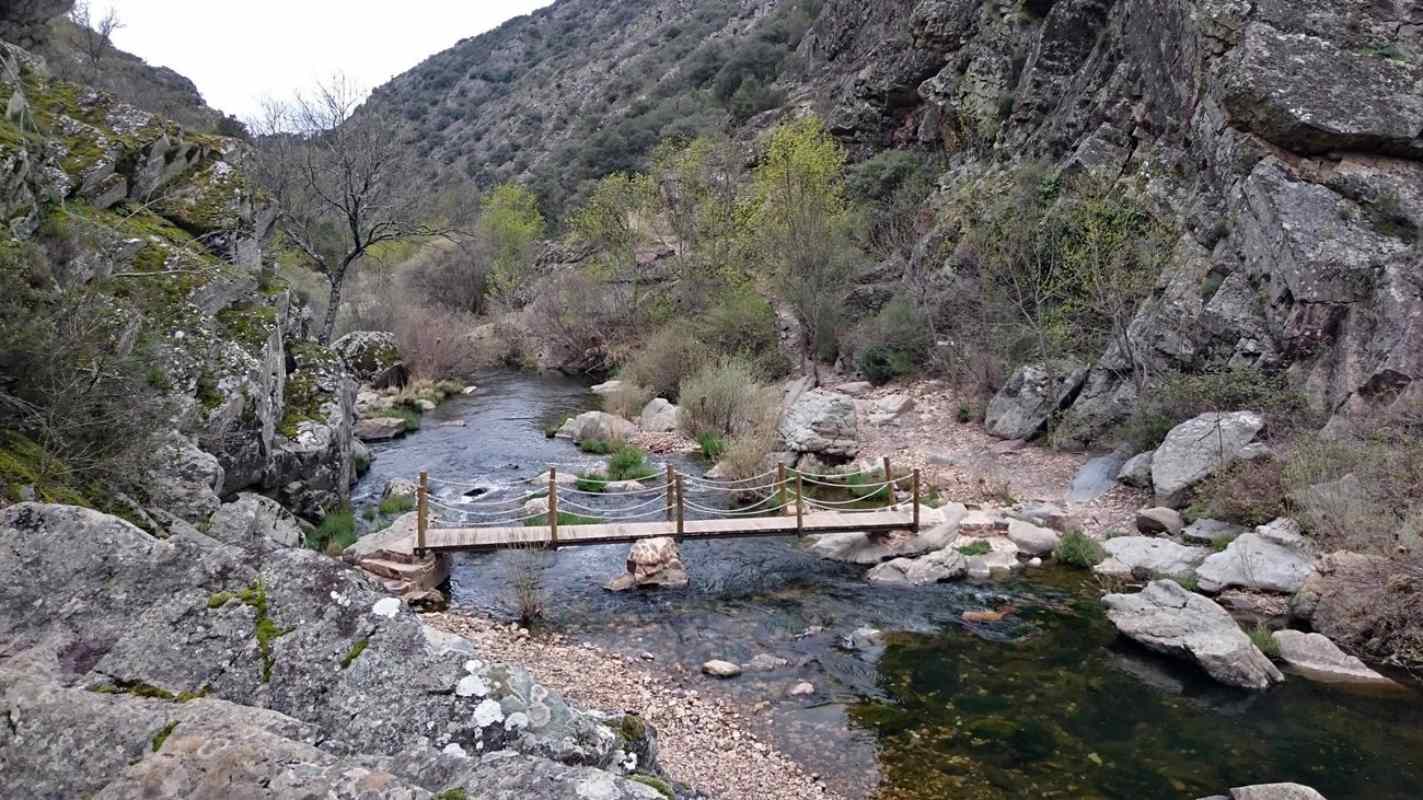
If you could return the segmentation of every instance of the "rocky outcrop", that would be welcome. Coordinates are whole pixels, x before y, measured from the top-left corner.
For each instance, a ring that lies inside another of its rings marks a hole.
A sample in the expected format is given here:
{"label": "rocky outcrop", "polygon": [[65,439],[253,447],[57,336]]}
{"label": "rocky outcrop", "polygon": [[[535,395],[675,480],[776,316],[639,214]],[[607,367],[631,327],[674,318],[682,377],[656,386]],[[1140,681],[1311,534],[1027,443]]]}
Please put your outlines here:
{"label": "rocky outcrop", "polygon": [[1247,449],[1264,428],[1264,417],[1254,412],[1238,412],[1229,414],[1211,413],[1202,415],[1174,428],[1153,455],[1151,466],[1152,482],[1158,500],[1168,505],[1179,506],[1185,503],[1193,486],[1218,470],[1248,455]]}
{"label": "rocky outcrop", "polygon": [[265,549],[273,546],[299,547],[305,538],[302,529],[293,515],[278,503],[264,496],[245,493],[238,496],[234,502],[222,506],[209,520],[205,531],[209,536],[225,544],[251,549]]}
{"label": "rocky outcrop", "polygon": [[1129,579],[1141,576],[1148,578],[1176,578],[1184,580],[1195,576],[1197,567],[1213,552],[1206,548],[1183,546],[1167,539],[1147,537],[1116,537],[1103,542],[1103,547],[1109,557],[1093,569],[1097,574]]}
{"label": "rocky outcrop", "polygon": [[[0,635],[12,644],[0,658],[0,688],[12,723],[26,728],[0,742],[8,787],[29,796],[124,796],[137,777],[184,765],[197,772],[173,776],[169,797],[190,796],[181,787],[202,774],[227,776],[239,783],[255,779],[260,764],[273,765],[263,779],[280,779],[295,762],[317,765],[307,781],[338,780],[336,765],[389,771],[433,792],[453,785],[462,769],[488,766],[471,758],[498,750],[517,750],[532,771],[627,786],[602,768],[621,770],[633,748],[650,753],[617,719],[578,711],[518,668],[481,662],[468,641],[430,628],[347,566],[309,551],[277,548],[254,566],[242,551],[190,533],[160,541],[115,518],[71,507],[23,504],[0,510],[0,576],[12,590],[0,597]],[[59,755],[67,737],[43,733],[79,729],[93,759]],[[67,587],[64,613],[38,613],[34,601],[58,584]],[[646,797],[622,788],[600,796]],[[542,759],[600,771],[572,771]],[[436,768],[441,753],[458,756]],[[176,705],[171,699],[205,698]]]}
{"label": "rocky outcrop", "polygon": [[813,390],[804,393],[792,402],[780,424],[780,435],[787,451],[839,459],[853,458],[860,450],[857,408],[852,397],[824,390]]}
{"label": "rocky outcrop", "polygon": [[1251,641],[1226,611],[1209,599],[1186,590],[1173,580],[1152,581],[1140,593],[1107,595],[1103,600],[1109,618],[1122,634],[1157,652],[1194,661],[1219,682],[1242,688],[1262,690],[1284,679],[1279,671]]}
{"label": "rocky outcrop", "polygon": [[334,341],[332,348],[345,364],[347,369],[359,382],[373,385],[379,389],[404,386],[408,379],[408,372],[403,365],[399,348],[394,335],[388,332],[366,331],[354,331]]}
{"label": "rocky outcrop", "polygon": [[1311,628],[1351,651],[1381,661],[1407,664],[1423,661],[1423,635],[1416,623],[1416,610],[1423,606],[1423,582],[1383,557],[1340,551],[1320,557],[1300,590],[1291,600],[1290,611],[1298,619],[1308,623]]}
{"label": "rocky outcrop", "polygon": [[579,415],[566,423],[558,432],[559,438],[568,438],[579,444],[592,441],[611,443],[621,442],[636,433],[637,428],[633,423],[621,417],[601,411],[590,411]]}
{"label": "rocky outcrop", "polygon": [[897,558],[875,567],[866,575],[869,582],[877,584],[919,586],[949,581],[964,577],[968,571],[967,558],[956,549],[949,547],[919,558]]}
{"label": "rocky outcrop", "polygon": [[41,43],[49,37],[45,23],[68,12],[74,5],[74,0],[10,0],[0,11],[0,40],[14,42],[23,47],[30,47]]}
{"label": "rocky outcrop", "polygon": [[887,534],[857,533],[827,534],[811,538],[808,549],[811,554],[824,559],[868,566],[892,559],[917,557],[940,550],[953,544],[959,533],[959,522],[967,511],[962,505],[950,504],[942,508],[923,511],[925,527],[916,533],[895,533]]}
{"label": "rocky outcrop", "polygon": [[1300,590],[1313,571],[1313,556],[1306,542],[1295,532],[1282,536],[1273,526],[1262,526],[1254,532],[1241,535],[1230,542],[1225,551],[1211,555],[1197,569],[1201,590],[1215,593],[1231,586],[1250,590],[1292,594]]}
{"label": "rocky outcrop", "polygon": [[1070,405],[1086,378],[1087,370],[1079,365],[1065,364],[1031,365],[1019,368],[993,398],[989,405],[985,419],[985,428],[990,435],[1009,440],[1033,438],[1040,432],[1053,414]]}
{"label": "rocky outcrop", "polygon": [[191,524],[203,523],[219,509],[221,501],[217,493],[223,491],[225,473],[217,458],[199,449],[196,444],[186,437],[173,433],[168,437],[156,459],[156,468],[150,479],[151,503]]}
{"label": "rocky outcrop", "polygon": [[663,398],[655,398],[646,405],[640,415],[638,422],[639,428],[645,432],[660,433],[676,431],[679,427],[680,417],[680,408]]}

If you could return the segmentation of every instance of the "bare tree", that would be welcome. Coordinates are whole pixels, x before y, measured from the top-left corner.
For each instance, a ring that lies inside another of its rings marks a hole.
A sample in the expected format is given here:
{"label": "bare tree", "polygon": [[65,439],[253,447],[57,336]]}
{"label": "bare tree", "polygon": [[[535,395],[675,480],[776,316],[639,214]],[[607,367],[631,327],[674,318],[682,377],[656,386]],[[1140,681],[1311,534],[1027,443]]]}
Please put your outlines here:
{"label": "bare tree", "polygon": [[316,86],[309,94],[297,94],[291,102],[266,101],[261,117],[250,124],[258,140],[257,177],[278,203],[278,228],[329,283],[329,301],[319,339],[329,344],[340,308],[345,281],[359,263],[381,244],[453,233],[452,225],[430,221],[406,170],[405,149],[394,136],[394,126],[378,113],[360,107],[361,92],[349,79],[339,75]]}
{"label": "bare tree", "polygon": [[125,27],[115,6],[111,6],[100,16],[88,0],[77,0],[68,17],[80,30],[79,46],[87,60],[87,66],[91,72],[97,71],[100,62],[112,46],[113,33]]}

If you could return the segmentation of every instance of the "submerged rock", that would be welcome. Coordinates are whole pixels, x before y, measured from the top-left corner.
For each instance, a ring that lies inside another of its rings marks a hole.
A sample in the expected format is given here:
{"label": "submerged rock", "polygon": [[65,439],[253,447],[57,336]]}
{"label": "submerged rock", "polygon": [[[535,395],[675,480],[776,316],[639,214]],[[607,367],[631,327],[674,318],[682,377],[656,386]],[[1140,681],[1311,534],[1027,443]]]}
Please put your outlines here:
{"label": "submerged rock", "polygon": [[[868,566],[898,558],[912,558],[934,552],[950,546],[958,538],[960,520],[967,511],[962,505],[950,504],[933,511],[941,521],[917,533],[896,532],[887,534],[858,532],[821,535],[813,538],[809,547],[810,553],[824,559]],[[933,519],[926,512],[925,521]]]}
{"label": "submerged rock", "polygon": [[362,419],[355,423],[354,430],[355,437],[364,442],[378,442],[387,441],[397,438],[406,432],[407,424],[404,419],[396,417],[376,417]]}
{"label": "submerged rock", "polygon": [[1360,659],[1346,654],[1325,636],[1317,633],[1308,633],[1292,630],[1282,630],[1274,632],[1273,637],[1279,648],[1279,658],[1307,677],[1326,682],[1352,683],[1381,686],[1396,686],[1395,682],[1367,667]]}
{"label": "submerged rock", "polygon": [[615,578],[605,586],[608,590],[618,592],[638,588],[683,588],[689,583],[689,577],[682,562],[676,540],[670,537],[639,540],[632,545],[627,560],[627,572]]}
{"label": "submerged rock", "polygon": [[1112,594],[1103,598],[1108,617],[1122,634],[1157,652],[1194,661],[1216,680],[1228,685],[1260,691],[1283,680],[1281,673],[1253,643],[1226,611],[1208,598],[1188,591],[1174,581],[1158,580],[1151,583],[1141,592],[1133,594]]}
{"label": "submerged rock", "polygon": [[891,585],[926,585],[959,579],[968,573],[968,560],[952,546],[919,558],[898,558],[875,567],[868,573],[867,578],[871,583]]}

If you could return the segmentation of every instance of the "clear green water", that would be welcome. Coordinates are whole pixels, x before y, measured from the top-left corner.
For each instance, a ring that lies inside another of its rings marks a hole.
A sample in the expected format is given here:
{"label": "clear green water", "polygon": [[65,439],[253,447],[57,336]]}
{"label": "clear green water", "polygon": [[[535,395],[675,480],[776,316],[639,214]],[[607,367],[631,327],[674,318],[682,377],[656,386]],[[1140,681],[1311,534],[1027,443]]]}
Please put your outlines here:
{"label": "clear green water", "polygon": [[875,736],[879,755],[881,798],[980,800],[990,798],[1198,798],[1238,785],[1284,781],[1309,783],[1333,800],[1416,800],[1423,797],[1423,707],[1417,694],[1359,694],[1294,677],[1270,692],[1252,695],[1218,686],[1189,666],[1157,658],[1119,641],[1101,612],[1092,587],[1060,574],[1061,602],[1027,603],[1017,621],[988,638],[960,628],[933,634],[895,634],[878,663],[882,697],[851,706],[852,725]]}

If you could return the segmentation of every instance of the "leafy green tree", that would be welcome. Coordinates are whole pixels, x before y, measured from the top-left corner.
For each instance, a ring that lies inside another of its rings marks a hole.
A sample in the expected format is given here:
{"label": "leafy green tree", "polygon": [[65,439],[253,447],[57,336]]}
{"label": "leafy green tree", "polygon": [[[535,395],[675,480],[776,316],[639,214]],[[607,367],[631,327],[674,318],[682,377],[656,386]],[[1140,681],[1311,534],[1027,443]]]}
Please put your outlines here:
{"label": "leafy green tree", "polygon": [[493,287],[499,294],[507,296],[520,288],[532,264],[534,246],[545,234],[546,222],[539,209],[536,195],[529,188],[517,183],[505,183],[496,187],[482,200],[478,234],[491,262]]}
{"label": "leafy green tree", "polygon": [[637,249],[642,240],[639,218],[647,205],[648,185],[647,177],[625,173],[613,173],[596,182],[589,192],[587,200],[571,219],[570,225],[577,238],[593,248],[598,256],[599,278],[631,285],[633,316],[641,312],[640,278],[638,274]]}
{"label": "leafy green tree", "polygon": [[821,359],[833,359],[838,351],[838,328],[856,254],[850,238],[849,212],[844,181],[846,153],[817,117],[811,116],[781,125],[772,132],[766,153],[754,176],[756,201],[755,222],[760,240],[761,258],[777,277],[782,295],[799,317],[808,351]]}

